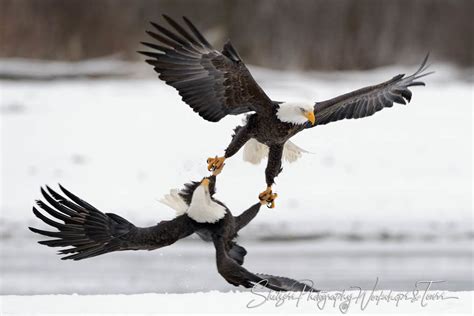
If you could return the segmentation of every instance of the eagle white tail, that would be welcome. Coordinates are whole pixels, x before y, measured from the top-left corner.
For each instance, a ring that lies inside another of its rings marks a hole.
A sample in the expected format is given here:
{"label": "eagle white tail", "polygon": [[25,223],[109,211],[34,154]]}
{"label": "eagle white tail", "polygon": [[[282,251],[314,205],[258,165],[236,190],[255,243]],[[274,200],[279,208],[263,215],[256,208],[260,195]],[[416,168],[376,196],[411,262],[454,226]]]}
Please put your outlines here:
{"label": "eagle white tail", "polygon": [[[267,145],[263,144],[252,138],[245,145],[243,151],[243,160],[255,164],[260,164],[261,160],[267,157],[269,152],[269,148]],[[303,153],[308,153],[308,152],[290,141],[287,141],[284,146],[283,155],[284,160],[290,163],[293,163],[301,157]]]}
{"label": "eagle white tail", "polygon": [[285,144],[284,148],[283,155],[284,158],[287,162],[292,163],[296,161],[301,157],[303,153],[310,153],[292,142],[288,140]]}
{"label": "eagle white tail", "polygon": [[169,194],[167,194],[159,201],[162,203],[170,207],[176,211],[176,215],[179,216],[185,214],[188,208],[188,206],[183,199],[179,196],[178,192],[180,192],[176,189],[171,189]]}
{"label": "eagle white tail", "polygon": [[259,164],[263,158],[267,157],[268,155],[269,149],[267,145],[263,144],[252,138],[244,145],[243,154],[243,158],[244,160],[253,164]]}

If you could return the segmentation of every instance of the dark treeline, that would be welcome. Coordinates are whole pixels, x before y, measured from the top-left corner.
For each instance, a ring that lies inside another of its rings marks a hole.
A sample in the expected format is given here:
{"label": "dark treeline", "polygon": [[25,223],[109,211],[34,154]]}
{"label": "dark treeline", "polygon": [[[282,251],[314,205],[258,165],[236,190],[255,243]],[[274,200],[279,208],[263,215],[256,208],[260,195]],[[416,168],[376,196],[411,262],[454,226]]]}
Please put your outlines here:
{"label": "dark treeline", "polygon": [[217,48],[229,37],[246,62],[267,67],[286,69],[364,69],[392,63],[417,63],[429,50],[435,60],[447,61],[463,66],[473,66],[473,25],[471,16],[474,11],[474,1],[470,0],[251,0],[69,0],[0,0],[0,57],[20,57],[42,59],[77,60],[112,55],[127,59],[138,59],[139,41],[146,39],[144,32],[150,20],[159,20],[162,13],[178,18],[183,15],[189,16]]}

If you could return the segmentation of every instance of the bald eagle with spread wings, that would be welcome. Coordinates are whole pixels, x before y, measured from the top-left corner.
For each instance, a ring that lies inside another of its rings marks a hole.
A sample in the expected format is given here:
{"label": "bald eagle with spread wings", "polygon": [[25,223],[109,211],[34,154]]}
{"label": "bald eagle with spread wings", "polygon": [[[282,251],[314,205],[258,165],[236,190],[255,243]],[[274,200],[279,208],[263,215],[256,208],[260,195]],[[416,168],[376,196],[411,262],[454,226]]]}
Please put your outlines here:
{"label": "bald eagle with spread wings", "polygon": [[183,101],[208,122],[217,122],[226,116],[254,112],[247,115],[244,125],[237,127],[230,143],[221,157],[216,156],[207,160],[209,170],[222,170],[225,160],[238,152],[244,146],[244,159],[257,164],[264,156],[269,155],[265,175],[267,188],[259,196],[260,200],[265,201],[272,209],[277,195],[271,191],[274,180],[282,169],[282,158],[287,158],[290,162],[301,155],[302,150],[291,142],[290,138],[301,131],[317,126],[345,119],[356,119],[370,116],[385,108],[391,107],[396,103],[405,104],[411,100],[412,94],[408,87],[425,85],[419,79],[431,73],[427,71],[428,54],[416,72],[408,76],[400,74],[387,81],[350,92],[329,100],[307,104],[301,103],[272,101],[253,78],[237,51],[228,40],[221,52],[213,48],[198,29],[187,18],[183,16],[185,26],[179,24],[168,16],[162,15],[172,29],[151,22],[156,31],[146,31],[157,43],[141,42],[153,51],[141,51],[140,53],[150,58],[145,61],[153,66],[160,79],[177,89]]}
{"label": "bald eagle with spread wings", "polygon": [[238,216],[234,216],[225,204],[215,198],[216,176],[212,175],[201,180],[186,184],[182,190],[171,190],[161,202],[176,210],[176,217],[171,220],[164,220],[153,226],[144,228],[138,227],[115,213],[104,213],[60,185],[61,194],[49,188],[41,190],[45,202],[39,200],[35,203],[43,212],[33,206],[33,214],[56,231],[28,227],[33,232],[53,239],[39,241],[39,243],[51,247],[64,247],[58,253],[66,260],[81,260],[117,251],[138,250],[154,250],[171,245],[180,240],[195,233],[206,241],[213,242],[216,252],[216,261],[218,273],[230,284],[248,288],[258,285],[278,291],[317,291],[309,285],[289,278],[265,274],[253,273],[242,267],[247,251],[235,241],[239,231],[253,220],[258,213],[262,204],[260,200]]}

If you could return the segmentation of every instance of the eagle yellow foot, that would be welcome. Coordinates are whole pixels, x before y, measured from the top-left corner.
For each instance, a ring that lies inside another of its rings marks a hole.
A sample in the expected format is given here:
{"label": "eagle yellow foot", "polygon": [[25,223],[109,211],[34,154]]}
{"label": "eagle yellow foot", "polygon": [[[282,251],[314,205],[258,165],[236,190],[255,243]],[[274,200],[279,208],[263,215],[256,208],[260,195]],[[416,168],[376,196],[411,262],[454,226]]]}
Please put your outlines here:
{"label": "eagle yellow foot", "polygon": [[208,169],[209,171],[213,171],[214,176],[215,175],[219,174],[222,170],[225,164],[224,161],[227,159],[224,157],[217,157],[217,156],[214,158],[208,158],[207,161],[208,165]]}
{"label": "eagle yellow foot", "polygon": [[259,199],[262,204],[266,204],[268,208],[273,208],[275,207],[275,203],[274,201],[277,197],[278,196],[277,193],[273,193],[271,187],[267,187],[267,189],[261,193],[259,195]]}

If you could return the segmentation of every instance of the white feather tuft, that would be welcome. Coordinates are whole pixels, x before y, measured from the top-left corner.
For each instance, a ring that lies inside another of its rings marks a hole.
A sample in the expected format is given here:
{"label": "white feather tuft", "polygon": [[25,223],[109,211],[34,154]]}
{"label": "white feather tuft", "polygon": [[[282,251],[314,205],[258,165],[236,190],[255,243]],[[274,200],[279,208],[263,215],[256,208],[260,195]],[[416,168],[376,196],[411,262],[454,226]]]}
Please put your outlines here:
{"label": "white feather tuft", "polygon": [[259,142],[255,139],[252,138],[245,144],[243,152],[243,157],[244,161],[250,162],[250,163],[258,165],[261,161],[263,159],[267,157],[268,155],[269,150],[268,146]]}
{"label": "white feather tuft", "polygon": [[176,189],[171,189],[169,194],[167,194],[159,201],[162,203],[170,207],[176,211],[176,215],[179,216],[185,214],[188,208],[188,206],[184,200],[180,197],[178,193],[179,191]]}
{"label": "white feather tuft", "polygon": [[284,146],[283,155],[284,158],[287,162],[292,163],[296,161],[301,157],[303,153],[308,153],[308,151],[307,151],[290,141],[287,141]]}
{"label": "white feather tuft", "polygon": [[[266,145],[257,141],[257,140],[252,138],[245,144],[243,153],[243,157],[244,161],[254,164],[258,165],[264,158],[268,157],[269,147]],[[283,155],[284,160],[290,163],[297,161],[301,157],[303,153],[307,153],[309,152],[290,141],[287,141],[284,146]]]}

